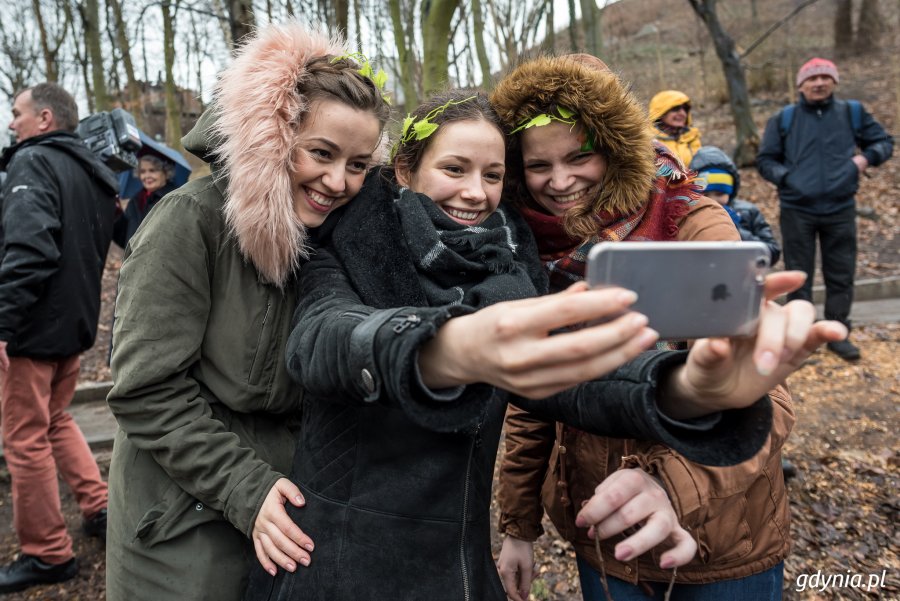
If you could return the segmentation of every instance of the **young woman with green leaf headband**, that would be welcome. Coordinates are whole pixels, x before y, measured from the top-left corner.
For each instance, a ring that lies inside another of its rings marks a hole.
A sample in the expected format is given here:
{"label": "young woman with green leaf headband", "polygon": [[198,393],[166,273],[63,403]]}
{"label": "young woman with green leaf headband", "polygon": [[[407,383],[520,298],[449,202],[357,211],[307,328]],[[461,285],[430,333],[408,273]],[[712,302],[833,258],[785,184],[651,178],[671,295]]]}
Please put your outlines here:
{"label": "young woman with green leaf headband", "polygon": [[[499,499],[501,512],[500,529],[506,536],[498,564],[511,599],[526,600],[533,573],[532,543],[541,533],[541,502],[562,536],[575,546],[585,601],[641,598],[651,588],[660,599],[670,581],[690,585],[691,599],[780,599],[782,563],[789,547],[787,498],[780,465],[780,450],[795,420],[789,394],[774,378],[769,396],[774,413],[771,436],[755,458],[738,466],[711,468],[683,456],[677,449],[639,437],[625,440],[601,437],[512,408],[506,420],[506,455],[501,465]],[[519,209],[533,231],[553,292],[583,280],[587,253],[598,241],[740,240],[729,216],[694,185],[693,177],[665,147],[652,141],[653,132],[645,111],[623,83],[599,59],[584,54],[526,61],[501,80],[490,99],[512,135],[507,166],[507,199]],[[699,556],[673,573],[658,554],[665,546],[639,557],[632,537],[615,536],[598,543],[595,532],[610,536],[609,530],[591,528],[582,502],[593,508],[593,515],[635,523],[644,519],[641,507],[668,494],[683,526],[689,529],[699,543]],[[761,373],[770,373],[775,358],[750,350],[769,336],[792,336],[781,321],[781,309],[770,303],[764,308],[757,340],[696,341],[689,357],[711,356],[722,363],[722,377],[733,377],[729,362],[751,352]],[[788,315],[801,315],[807,335],[834,334],[835,324],[810,325],[814,312],[810,304],[788,304]],[[800,273],[770,275],[769,285],[782,281],[788,290],[803,282]],[[691,303],[691,299],[672,299],[673,303]]]}
{"label": "young woman with green leaf headband", "polygon": [[[643,317],[626,311],[634,296],[621,290],[587,291],[583,285],[546,297],[547,282],[528,228],[516,212],[500,203],[506,149],[503,133],[483,93],[456,91],[432,99],[408,115],[393,154],[392,169],[373,170],[357,199],[319,229],[317,253],[302,269],[295,326],[287,345],[288,370],[305,388],[301,428],[291,477],[307,500],[304,507],[287,506],[290,517],[316,541],[309,566],[271,576],[256,568],[245,601],[278,600],[424,599],[501,601],[505,596],[490,551],[489,506],[493,467],[507,401],[599,433],[617,433],[664,441],[697,460],[739,461],[751,455],[767,436],[769,400],[757,401],[769,385],[765,378],[731,396],[681,386],[685,356],[668,352],[645,353],[639,361],[621,365],[656,339]],[[657,505],[635,548],[672,537],[680,544],[663,556],[675,566],[693,555],[693,541],[674,521],[674,511],[663,497],[667,512]],[[670,417],[680,418],[738,406],[746,408],[721,413],[721,424],[683,438],[681,427],[659,419],[657,400],[670,396],[678,401],[669,405]],[[616,314],[620,316],[604,324],[550,337],[550,331]],[[735,428],[745,436],[738,445],[723,442]],[[592,518],[617,532],[625,526]],[[691,368],[720,381],[699,364]],[[605,379],[579,384],[606,374]]]}

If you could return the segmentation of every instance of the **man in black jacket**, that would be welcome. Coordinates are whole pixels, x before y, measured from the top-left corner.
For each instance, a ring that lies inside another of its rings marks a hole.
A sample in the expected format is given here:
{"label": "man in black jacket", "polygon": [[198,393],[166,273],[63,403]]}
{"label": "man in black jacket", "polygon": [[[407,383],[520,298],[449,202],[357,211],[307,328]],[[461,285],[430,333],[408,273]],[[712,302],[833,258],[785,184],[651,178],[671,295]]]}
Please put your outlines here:
{"label": "man in black jacket", "polygon": [[[757,158],[759,173],[778,187],[781,211],[780,222],[782,233],[785,267],[805,271],[808,277],[804,286],[790,295],[790,299],[811,300],[817,235],[821,246],[822,270],[826,288],[825,318],[840,321],[849,328],[856,258],[855,194],[858,188],[859,178],[869,166],[878,166],[892,156],[893,139],[858,102],[835,99],[833,92],[839,80],[838,70],[832,61],[814,57],[800,68],[796,81],[800,94],[799,102],[784,109],[768,121]],[[847,361],[859,360],[859,349],[848,339],[828,344],[828,348]]]}
{"label": "man in black jacket", "polygon": [[18,141],[0,156],[0,169],[8,172],[0,193],[0,407],[4,453],[11,477],[14,524],[22,551],[16,560],[0,568],[0,593],[20,590],[36,584],[63,581],[76,576],[78,569],[60,506],[57,473],[68,483],[85,517],[84,528],[89,535],[105,536],[107,488],[80,429],[66,410],[73,396],[79,371],[79,355],[94,343],[99,312],[101,279],[116,211],[116,178],[87,148],[73,132],[78,124],[77,108],[71,95],[54,83],[42,83],[15,95],[11,128]]}

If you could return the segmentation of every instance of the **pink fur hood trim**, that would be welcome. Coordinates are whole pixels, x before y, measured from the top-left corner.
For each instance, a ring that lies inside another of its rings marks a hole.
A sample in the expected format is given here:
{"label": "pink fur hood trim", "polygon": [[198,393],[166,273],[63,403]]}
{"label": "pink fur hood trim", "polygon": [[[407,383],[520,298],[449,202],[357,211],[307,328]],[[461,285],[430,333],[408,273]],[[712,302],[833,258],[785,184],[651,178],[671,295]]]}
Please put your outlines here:
{"label": "pink fur hood trim", "polygon": [[306,229],[293,210],[291,174],[296,128],[302,114],[309,109],[307,100],[296,91],[297,84],[304,78],[308,61],[316,56],[345,54],[342,45],[297,23],[267,26],[242,48],[233,62],[221,75],[215,90],[216,117],[212,134],[222,142],[216,151],[228,181],[224,209],[226,221],[244,257],[254,265],[265,281],[283,287],[302,259],[308,256]]}

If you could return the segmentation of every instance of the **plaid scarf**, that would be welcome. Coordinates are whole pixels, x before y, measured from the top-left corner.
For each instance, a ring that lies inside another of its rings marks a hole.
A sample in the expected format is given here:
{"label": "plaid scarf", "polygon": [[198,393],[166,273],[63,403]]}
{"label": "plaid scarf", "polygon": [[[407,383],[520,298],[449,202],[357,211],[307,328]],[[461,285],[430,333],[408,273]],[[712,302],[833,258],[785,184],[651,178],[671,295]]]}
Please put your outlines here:
{"label": "plaid scarf", "polygon": [[[677,239],[679,221],[696,203],[701,193],[691,174],[684,173],[673,156],[657,150],[657,175],[648,200],[632,214],[615,214],[605,211],[598,213],[596,217],[598,227],[596,235],[581,243],[567,237],[562,226],[562,218],[545,214],[526,207],[520,211],[535,234],[542,261],[549,276],[551,292],[558,292],[583,279],[585,275],[587,256],[594,244],[604,241],[671,241]],[[664,349],[676,348],[676,343],[664,342],[657,346]],[[563,239],[573,242],[567,249],[559,250]]]}

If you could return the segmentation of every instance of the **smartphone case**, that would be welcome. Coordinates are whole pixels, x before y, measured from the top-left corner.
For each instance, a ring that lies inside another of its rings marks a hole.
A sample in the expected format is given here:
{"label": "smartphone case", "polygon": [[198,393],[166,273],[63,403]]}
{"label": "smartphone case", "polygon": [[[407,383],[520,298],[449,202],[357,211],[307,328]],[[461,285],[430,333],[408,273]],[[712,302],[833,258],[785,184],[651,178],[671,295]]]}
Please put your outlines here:
{"label": "smartphone case", "polygon": [[715,336],[746,336],[755,332],[763,291],[764,280],[769,264],[769,251],[763,243],[755,242],[605,242],[594,245],[588,256],[587,281],[592,286],[618,286],[635,291],[639,296],[632,309],[649,317],[649,326],[657,331],[663,340],[683,340]]}

